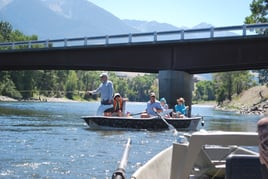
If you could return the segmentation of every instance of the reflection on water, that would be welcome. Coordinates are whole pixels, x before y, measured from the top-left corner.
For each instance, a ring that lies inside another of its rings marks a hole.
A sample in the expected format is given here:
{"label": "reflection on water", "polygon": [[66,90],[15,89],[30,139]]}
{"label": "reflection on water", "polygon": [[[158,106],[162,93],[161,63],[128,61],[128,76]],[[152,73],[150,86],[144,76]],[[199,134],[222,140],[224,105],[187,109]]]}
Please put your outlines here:
{"label": "reflection on water", "polygon": [[[128,178],[137,168],[159,152],[172,144],[175,139],[170,131],[153,132],[143,131],[92,130],[91,131],[80,116],[93,115],[98,107],[98,102],[56,103],[34,102],[0,102],[0,178],[110,178],[114,170],[117,169],[125,144],[128,138],[132,140],[127,169]],[[195,105],[192,109],[192,114],[204,116],[205,124],[204,128],[200,124],[199,129],[214,130],[241,131],[256,131],[256,123],[259,119],[259,116],[248,116],[225,112],[215,111],[209,106],[201,106]],[[137,103],[127,102],[127,110],[133,114],[143,111],[146,107],[146,103]]]}

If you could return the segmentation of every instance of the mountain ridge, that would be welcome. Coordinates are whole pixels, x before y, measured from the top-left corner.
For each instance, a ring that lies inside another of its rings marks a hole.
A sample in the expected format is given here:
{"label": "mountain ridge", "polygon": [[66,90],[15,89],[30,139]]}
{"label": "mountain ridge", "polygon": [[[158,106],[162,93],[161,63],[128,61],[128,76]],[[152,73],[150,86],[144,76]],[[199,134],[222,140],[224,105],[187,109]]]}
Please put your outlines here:
{"label": "mountain ridge", "polygon": [[[0,0],[0,20],[9,22],[12,26],[27,35],[37,35],[41,40],[45,39],[66,38],[89,36],[109,35],[120,34],[137,33],[142,32],[167,31],[185,29],[190,29],[184,26],[178,27],[165,23],[160,23],[156,21],[126,20],[126,19],[122,20],[115,16],[111,13],[87,0],[9,0]],[[201,23],[194,28],[201,25],[206,27],[213,26],[205,23]]]}
{"label": "mountain ridge", "polygon": [[0,3],[5,3],[6,5],[1,7],[0,12],[0,20],[10,22],[15,29],[18,29],[27,35],[35,34],[42,39],[62,38],[66,38],[86,36],[94,36],[112,34],[116,34],[133,32],[137,32],[137,30],[125,24],[118,18],[107,11],[86,0],[37,0],[27,0],[23,1],[19,0],[1,0]]}

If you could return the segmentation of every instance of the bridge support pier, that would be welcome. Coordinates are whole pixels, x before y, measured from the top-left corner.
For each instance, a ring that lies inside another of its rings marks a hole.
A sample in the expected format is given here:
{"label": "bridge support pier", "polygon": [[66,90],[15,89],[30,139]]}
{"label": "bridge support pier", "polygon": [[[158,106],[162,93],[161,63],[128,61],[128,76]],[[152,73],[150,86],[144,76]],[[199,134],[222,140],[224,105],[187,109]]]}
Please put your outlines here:
{"label": "bridge support pier", "polygon": [[158,77],[159,81],[159,98],[164,97],[167,101],[169,108],[173,108],[174,110],[174,105],[177,104],[176,99],[180,98],[178,97],[183,97],[185,100],[185,105],[189,106],[188,114],[190,117],[191,113],[192,98],[193,84],[193,75],[182,71],[164,70],[160,70],[159,73]]}

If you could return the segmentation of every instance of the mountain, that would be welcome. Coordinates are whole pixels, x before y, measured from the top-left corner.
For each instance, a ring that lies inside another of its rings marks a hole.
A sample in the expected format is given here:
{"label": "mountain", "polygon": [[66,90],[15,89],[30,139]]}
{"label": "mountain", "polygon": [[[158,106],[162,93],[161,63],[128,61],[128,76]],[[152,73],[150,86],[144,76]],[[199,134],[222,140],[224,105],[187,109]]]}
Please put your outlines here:
{"label": "mountain", "polygon": [[[102,8],[95,5],[87,0],[0,0],[0,21],[6,21],[12,24],[13,28],[21,31],[27,35],[32,35],[34,34],[38,36],[40,40],[43,39],[69,38],[73,37],[96,36],[102,35],[125,34],[142,32],[167,31],[186,29],[190,29],[184,26],[178,27],[165,23],[161,23],[154,21],[126,20],[121,20],[109,12]],[[207,28],[213,26],[206,23],[201,23],[192,28]],[[200,37],[200,34],[191,33],[190,38]],[[202,35],[207,37],[207,34]]]}
{"label": "mountain", "polygon": [[34,34],[38,35],[39,39],[48,39],[78,37],[118,34],[134,32],[138,32],[137,30],[127,25],[109,12],[101,8],[86,0],[15,0],[0,0],[0,20],[7,21],[12,24],[13,28],[22,31],[25,35],[30,35]]}
{"label": "mountain", "polygon": [[133,20],[129,20],[125,19],[127,20],[122,20],[123,22],[129,26],[130,26],[138,30],[138,31],[145,32],[163,31],[169,31],[182,29],[184,28],[179,28],[175,26],[165,23],[161,23],[154,21],[147,21]]}

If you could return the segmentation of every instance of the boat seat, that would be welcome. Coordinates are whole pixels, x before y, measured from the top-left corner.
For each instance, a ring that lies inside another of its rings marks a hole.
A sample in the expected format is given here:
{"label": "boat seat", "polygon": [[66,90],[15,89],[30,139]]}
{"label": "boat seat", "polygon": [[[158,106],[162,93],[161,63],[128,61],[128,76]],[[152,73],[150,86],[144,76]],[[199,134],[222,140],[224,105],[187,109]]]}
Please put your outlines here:
{"label": "boat seat", "polygon": [[[225,160],[228,155],[235,150],[231,147],[214,146],[210,146],[204,145],[200,151],[198,158],[195,163],[194,166],[193,170],[193,174],[200,176],[206,175],[211,177],[224,178],[225,172]],[[216,176],[215,174],[216,172]]]}
{"label": "boat seat", "polygon": [[259,160],[259,156],[247,155],[230,155],[226,160],[226,179],[236,179],[240,178],[247,179],[262,179],[261,169],[261,165]]}

